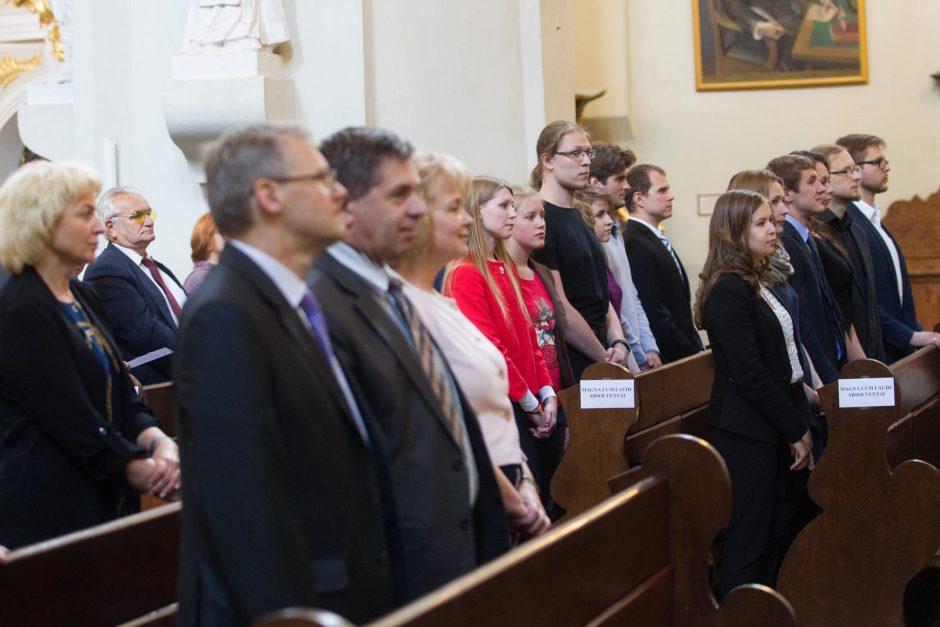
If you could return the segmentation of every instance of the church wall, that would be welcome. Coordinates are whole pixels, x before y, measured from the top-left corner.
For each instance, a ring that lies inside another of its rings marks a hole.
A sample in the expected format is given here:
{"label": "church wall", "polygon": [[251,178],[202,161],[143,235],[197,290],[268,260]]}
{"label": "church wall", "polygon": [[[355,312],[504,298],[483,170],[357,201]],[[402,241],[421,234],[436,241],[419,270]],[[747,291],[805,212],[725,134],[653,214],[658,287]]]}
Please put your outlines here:
{"label": "church wall", "polygon": [[[596,0],[573,0],[578,18],[576,83],[578,87],[604,87],[590,56],[582,52],[591,45],[601,46],[610,37],[611,5],[625,6],[627,58],[622,57],[623,42],[615,41],[608,47],[615,62],[606,64],[612,95],[587,106],[587,116],[629,116],[629,132],[621,140],[636,152],[640,160],[664,166],[675,193],[674,217],[666,223],[668,235],[679,251],[691,277],[697,276],[706,255],[708,218],[696,215],[697,195],[721,193],[736,170],[762,166],[771,158],[794,149],[807,149],[850,132],[871,132],[887,140],[891,166],[890,190],[878,198],[884,208],[896,199],[928,195],[940,186],[940,91],[929,75],[940,69],[940,41],[935,34],[940,21],[940,4],[932,0],[910,0],[901,12],[894,2],[867,1],[869,84],[856,86],[748,91],[695,92],[691,1],[679,0],[667,2]],[[625,89],[627,103],[617,94]]]}

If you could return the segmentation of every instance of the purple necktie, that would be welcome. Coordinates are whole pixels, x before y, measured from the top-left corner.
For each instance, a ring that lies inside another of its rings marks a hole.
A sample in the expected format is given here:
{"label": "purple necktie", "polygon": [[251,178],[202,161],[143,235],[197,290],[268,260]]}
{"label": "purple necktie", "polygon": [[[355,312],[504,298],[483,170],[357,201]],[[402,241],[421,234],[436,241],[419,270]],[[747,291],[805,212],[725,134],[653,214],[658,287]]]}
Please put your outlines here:
{"label": "purple necktie", "polygon": [[318,301],[311,291],[307,291],[301,300],[299,305],[309,322],[315,338],[321,350],[331,363],[335,359],[329,337],[325,319],[322,309]]}

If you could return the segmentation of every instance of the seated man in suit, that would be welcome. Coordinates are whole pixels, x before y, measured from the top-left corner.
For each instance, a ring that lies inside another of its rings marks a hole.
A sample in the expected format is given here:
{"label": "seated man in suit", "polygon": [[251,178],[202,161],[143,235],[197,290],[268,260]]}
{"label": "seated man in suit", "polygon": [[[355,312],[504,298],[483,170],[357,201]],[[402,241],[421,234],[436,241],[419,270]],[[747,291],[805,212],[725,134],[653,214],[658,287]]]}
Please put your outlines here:
{"label": "seated man in suit", "polygon": [[327,138],[319,148],[337,172],[337,178],[348,190],[348,228],[343,241],[331,246],[315,263],[307,281],[323,305],[335,352],[350,380],[355,397],[372,428],[372,445],[385,455],[397,515],[396,526],[404,554],[395,562],[404,574],[404,599],[408,600],[429,592],[509,549],[507,521],[476,415],[463,397],[445,361],[401,289],[400,281],[388,273],[386,262],[396,259],[408,248],[416,234],[416,222],[427,210],[417,194],[419,175],[411,160],[412,146],[387,130],[372,128],[346,128]]}
{"label": "seated man in suit", "polygon": [[[186,299],[182,285],[168,268],[148,256],[147,249],[155,239],[154,224],[156,214],[147,201],[139,192],[126,187],[116,187],[104,192],[98,202],[97,209],[110,243],[85,272],[84,279],[97,290],[110,321],[124,360],[128,361],[161,348],[173,348],[181,308]],[[130,370],[144,385],[170,380],[171,359],[166,356]]]}
{"label": "seated man in suit", "polygon": [[660,224],[673,215],[673,197],[664,170],[654,165],[642,164],[629,169],[627,180],[630,190],[626,196],[630,218],[624,230],[624,241],[637,291],[660,351],[662,363],[667,364],[703,350],[702,342],[692,322],[689,280],[678,255],[660,229]]}
{"label": "seated man in suit", "polygon": [[220,232],[229,239],[217,267],[195,293],[182,318],[175,367],[183,462],[192,481],[186,485],[179,587],[179,625],[248,625],[264,614],[290,606],[316,607],[336,612],[359,624],[393,609],[393,587],[376,466],[369,434],[332,349],[319,305],[302,280],[314,258],[345,232],[342,214],[345,190],[301,128],[260,126],[237,130],[223,136],[209,153],[206,163],[209,207]]}
{"label": "seated man in suit", "polygon": [[849,204],[848,213],[868,231],[876,296],[879,307],[879,317],[887,360],[890,364],[911,353],[917,348],[931,344],[940,346],[940,334],[924,330],[918,321],[908,271],[903,252],[894,237],[881,221],[882,211],[875,201],[875,196],[886,191],[891,168],[885,155],[886,143],[879,137],[867,134],[851,134],[839,138],[836,143],[846,149],[861,171],[859,191],[860,198]]}

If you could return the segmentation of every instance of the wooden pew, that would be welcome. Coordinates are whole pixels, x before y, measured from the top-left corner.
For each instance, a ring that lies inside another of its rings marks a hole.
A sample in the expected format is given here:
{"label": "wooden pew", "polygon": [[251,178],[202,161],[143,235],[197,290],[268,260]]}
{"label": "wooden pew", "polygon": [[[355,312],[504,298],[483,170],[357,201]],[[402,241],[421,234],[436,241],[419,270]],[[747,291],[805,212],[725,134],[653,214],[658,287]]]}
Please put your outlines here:
{"label": "wooden pew", "polygon": [[[172,382],[158,383],[141,387],[141,397],[161,422],[164,433],[171,437],[177,437],[174,389]],[[146,511],[166,505],[169,501],[143,493],[140,497],[142,511]]]}
{"label": "wooden pew", "polygon": [[172,381],[144,386],[142,387],[142,397],[144,401],[162,423],[164,433],[171,437],[177,437],[176,418],[174,399],[174,389]]}
{"label": "wooden pew", "polygon": [[[728,627],[761,625],[765,627],[797,625],[792,609],[782,596],[764,586],[748,585],[734,590],[719,608],[708,587],[706,559],[711,538],[727,522],[731,502],[727,469],[715,450],[702,440],[688,436],[669,436],[648,447],[642,468],[632,470],[627,481],[630,487],[556,529],[395,612],[372,623],[373,627],[436,626],[596,625]],[[315,625],[338,624],[322,613],[308,615],[301,609],[275,614],[259,625]],[[615,479],[612,489],[620,487]]]}
{"label": "wooden pew", "polygon": [[[570,444],[553,478],[552,497],[568,511],[568,516],[582,513],[608,496],[607,479],[640,463],[647,445],[665,435],[686,433],[701,437],[707,434],[706,416],[713,376],[713,360],[710,350],[635,376],[636,409],[582,409],[580,399],[580,387],[576,385],[562,391],[560,397],[565,410],[571,435]],[[629,379],[634,377],[623,367],[599,362],[589,367],[582,376],[582,380]]]}
{"label": "wooden pew", "polygon": [[171,616],[175,607],[180,538],[180,504],[176,503],[13,551],[6,564],[0,565],[0,624],[19,627],[60,625],[79,626],[115,625],[145,617],[149,625],[174,624]]}
{"label": "wooden pew", "polygon": [[[780,591],[792,602],[804,627],[843,625],[884,627],[904,624],[904,591],[910,580],[931,563],[940,545],[940,472],[932,465],[913,456],[928,445],[924,435],[936,433],[940,419],[937,402],[940,393],[940,352],[931,346],[895,364],[893,369],[871,359],[850,363],[843,369],[842,378],[891,377],[895,379],[896,407],[839,408],[837,382],[821,388],[820,396],[827,415],[829,434],[827,449],[810,478],[808,492],[823,512],[802,530],[785,556],[778,582]],[[888,464],[888,455],[894,456],[894,469]],[[887,439],[887,432],[894,425],[893,436]]]}

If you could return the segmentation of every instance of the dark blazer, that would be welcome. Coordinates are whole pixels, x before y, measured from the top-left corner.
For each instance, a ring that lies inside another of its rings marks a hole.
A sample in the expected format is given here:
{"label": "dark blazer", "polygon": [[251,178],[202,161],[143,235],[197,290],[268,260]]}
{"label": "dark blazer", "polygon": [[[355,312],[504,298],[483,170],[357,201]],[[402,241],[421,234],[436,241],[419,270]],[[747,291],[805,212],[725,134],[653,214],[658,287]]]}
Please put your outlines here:
{"label": "dark blazer", "polygon": [[8,271],[0,265],[0,290],[4,286],[9,279],[10,275]]}
{"label": "dark blazer", "polygon": [[758,441],[776,443],[782,439],[789,443],[798,441],[812,422],[809,406],[801,389],[796,394],[790,381],[792,373],[783,332],[774,312],[742,278],[732,275],[723,275],[716,283],[703,306],[703,319],[715,360],[715,375],[709,409],[709,421],[712,426]]}
{"label": "dark blazer", "polygon": [[374,462],[331,371],[311,332],[263,271],[233,245],[225,247],[218,266],[189,301],[184,312],[174,365],[180,428],[184,500],[179,588],[179,625],[249,624],[265,613],[288,606],[318,607],[334,611],[359,624],[393,608],[393,592]]}
{"label": "dark blazer", "polygon": [[663,363],[672,362],[703,350],[701,339],[693,325],[690,304],[690,289],[687,275],[680,261],[678,270],[671,254],[659,238],[644,225],[630,219],[623,230],[624,243],[628,256],[635,286],[658,346]]}
{"label": "dark blazer", "polygon": [[809,251],[799,232],[790,223],[785,223],[782,238],[783,245],[789,255],[794,271],[788,282],[797,294],[800,305],[800,332],[803,343],[817,372],[825,385],[839,378],[839,361],[836,350],[837,339],[833,334],[841,325],[834,326],[831,319],[836,313],[831,309],[838,306],[827,298],[822,282],[826,278],[818,276],[811,260]]}
{"label": "dark blazer", "polygon": [[[125,465],[133,459],[148,456],[135,442],[141,431],[159,423],[136,396],[127,373],[117,358],[111,360],[111,398],[107,399],[108,376],[81,334],[36,271],[28,265],[21,274],[12,276],[0,294],[0,513],[0,544],[13,548],[112,520],[140,508],[137,496],[126,480]],[[100,303],[90,288],[73,279],[70,288],[88,318],[111,348],[116,346]]]}
{"label": "dark blazer", "polygon": [[561,387],[566,388],[577,383],[575,379],[567,350],[566,337],[567,320],[565,311],[555,288],[555,284],[551,271],[548,267],[529,258],[529,265],[543,283],[551,301],[555,314],[555,327],[554,331],[556,352],[558,361]]}
{"label": "dark blazer", "polygon": [[[94,286],[100,297],[109,318],[125,362],[162,347],[173,348],[177,328],[162,292],[139,266],[110,242],[97,258],[85,271],[84,280]],[[168,356],[131,370],[133,374],[144,384],[158,383],[171,379],[171,360]],[[182,288],[179,282],[169,269],[157,262],[157,266]]]}
{"label": "dark blazer", "polygon": [[470,504],[467,470],[461,449],[448,432],[446,419],[416,355],[401,330],[384,307],[376,290],[327,253],[318,259],[307,279],[325,310],[334,349],[343,366],[363,413],[372,421],[376,443],[387,454],[404,552],[405,599],[412,599],[438,587],[509,550],[507,523],[490,461],[475,414],[461,394],[460,401],[479,477],[479,494],[474,507]]}
{"label": "dark blazer", "polygon": [[888,363],[892,363],[913,352],[914,348],[909,344],[914,331],[924,330],[916,318],[916,313],[907,266],[900,245],[884,224],[882,226],[897,250],[900,263],[903,292],[903,301],[899,300],[897,278],[891,256],[887,246],[875,227],[856,206],[853,202],[849,207],[855,223],[860,224],[868,233],[869,250],[871,257],[876,297],[879,309],[879,319]]}

